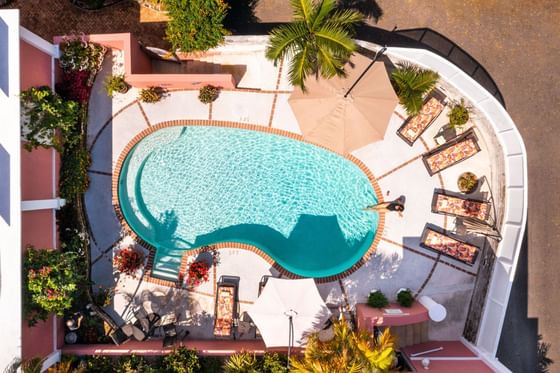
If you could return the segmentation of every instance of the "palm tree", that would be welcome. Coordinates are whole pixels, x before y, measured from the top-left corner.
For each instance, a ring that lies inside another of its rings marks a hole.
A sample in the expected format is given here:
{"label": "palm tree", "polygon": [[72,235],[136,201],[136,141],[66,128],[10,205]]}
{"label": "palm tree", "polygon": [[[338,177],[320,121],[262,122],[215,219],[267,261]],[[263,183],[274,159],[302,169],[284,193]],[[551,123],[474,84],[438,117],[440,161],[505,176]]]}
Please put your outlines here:
{"label": "palm tree", "polygon": [[397,68],[391,73],[391,79],[401,105],[403,105],[409,115],[415,115],[419,113],[423,105],[425,95],[433,89],[439,78],[438,73],[431,70],[423,69],[415,65],[407,63],[397,64]]}
{"label": "palm tree", "polygon": [[333,372],[356,373],[375,372],[380,373],[391,372],[396,355],[394,338],[387,328],[377,339],[373,338],[372,334],[364,330],[353,332],[345,320],[342,319],[333,323],[334,336],[330,341],[324,342],[319,341],[317,334],[310,336],[302,359],[292,359],[292,372],[305,373],[324,373]]}
{"label": "palm tree", "polygon": [[348,60],[357,47],[353,39],[355,25],[362,20],[362,15],[354,10],[336,10],[336,0],[290,0],[293,10],[294,19],[292,23],[275,28],[271,31],[269,43],[266,50],[266,57],[276,64],[286,57],[291,58],[289,69],[289,78],[291,83],[305,91],[305,80],[310,75],[320,76],[324,78],[331,78],[335,76],[345,76],[344,65]]}

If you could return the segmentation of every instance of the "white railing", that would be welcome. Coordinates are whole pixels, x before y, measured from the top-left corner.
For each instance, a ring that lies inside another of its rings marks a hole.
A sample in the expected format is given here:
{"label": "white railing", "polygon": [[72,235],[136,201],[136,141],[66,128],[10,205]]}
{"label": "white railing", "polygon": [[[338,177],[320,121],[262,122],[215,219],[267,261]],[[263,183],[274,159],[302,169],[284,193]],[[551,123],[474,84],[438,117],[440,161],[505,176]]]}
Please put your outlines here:
{"label": "white railing", "polygon": [[[500,103],[484,88],[455,65],[434,53],[420,49],[389,47],[386,52],[387,56],[406,60],[438,72],[442,78],[455,88],[477,108],[484,115],[494,131],[496,137],[502,148],[504,156],[505,212],[501,230],[503,238],[497,247],[496,258],[476,342],[473,347],[495,368],[501,371],[507,369],[496,360],[496,354],[520,251],[527,219],[527,156],[525,146],[518,130],[511,118]],[[371,43],[359,41],[360,45],[368,49],[376,50],[380,47]]]}

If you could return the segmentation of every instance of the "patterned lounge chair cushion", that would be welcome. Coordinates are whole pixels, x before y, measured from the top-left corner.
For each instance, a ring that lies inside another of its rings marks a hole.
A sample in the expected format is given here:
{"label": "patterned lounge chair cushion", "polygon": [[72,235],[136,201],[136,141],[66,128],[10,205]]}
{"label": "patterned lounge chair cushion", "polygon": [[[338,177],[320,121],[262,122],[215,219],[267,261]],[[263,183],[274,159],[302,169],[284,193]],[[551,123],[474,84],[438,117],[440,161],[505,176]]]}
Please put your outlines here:
{"label": "patterned lounge chair cushion", "polygon": [[424,236],[423,245],[468,264],[473,265],[479,250],[477,247],[457,240],[453,238],[432,230],[428,228],[426,233]]}
{"label": "patterned lounge chair cushion", "polygon": [[426,160],[427,164],[431,170],[432,174],[436,173],[454,164],[472,156],[478,152],[479,148],[474,138],[465,138],[465,139],[436,153],[429,156]]}
{"label": "patterned lounge chair cushion", "polygon": [[423,106],[419,114],[410,119],[403,127],[398,130],[400,134],[412,144],[441,112],[444,106],[439,100],[432,96]]}
{"label": "patterned lounge chair cushion", "polygon": [[434,211],[440,213],[448,214],[456,216],[467,217],[474,218],[483,221],[487,219],[489,212],[490,206],[488,202],[479,202],[441,194],[437,194]]}
{"label": "patterned lounge chair cushion", "polygon": [[234,295],[234,288],[230,287],[218,287],[217,303],[216,312],[215,318],[214,335],[219,336],[229,336],[231,333],[233,321]]}

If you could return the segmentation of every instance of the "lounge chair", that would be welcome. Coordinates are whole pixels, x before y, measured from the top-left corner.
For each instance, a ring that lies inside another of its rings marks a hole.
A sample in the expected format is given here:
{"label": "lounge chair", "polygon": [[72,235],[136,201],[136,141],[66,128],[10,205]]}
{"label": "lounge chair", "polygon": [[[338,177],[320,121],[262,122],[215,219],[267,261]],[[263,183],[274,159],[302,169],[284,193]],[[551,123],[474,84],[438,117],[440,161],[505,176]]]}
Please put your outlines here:
{"label": "lounge chair", "polygon": [[222,277],[217,285],[215,304],[215,320],[213,333],[216,338],[229,338],[233,337],[233,332],[235,320],[237,317],[237,282],[231,281]]}
{"label": "lounge chair", "polygon": [[477,257],[480,250],[479,248],[471,244],[464,242],[432,229],[428,227],[426,227],[423,232],[420,245],[425,248],[442,254],[471,266],[475,263]]}
{"label": "lounge chair", "polygon": [[412,146],[414,143],[422,134],[435,120],[441,113],[445,107],[443,95],[438,92],[433,92],[426,100],[423,106],[418,114],[412,117],[408,117],[397,131],[397,135],[403,139],[408,144]]}
{"label": "lounge chair", "polygon": [[477,141],[478,141],[473,129],[471,129],[452,140],[423,154],[423,161],[430,175],[433,175],[446,169],[464,160],[473,156],[481,150]]}
{"label": "lounge chair", "polygon": [[485,222],[488,218],[490,213],[491,207],[489,202],[480,201],[471,199],[467,199],[448,195],[438,192],[434,192],[434,199],[432,205],[432,212],[447,215],[464,218],[470,218]]}

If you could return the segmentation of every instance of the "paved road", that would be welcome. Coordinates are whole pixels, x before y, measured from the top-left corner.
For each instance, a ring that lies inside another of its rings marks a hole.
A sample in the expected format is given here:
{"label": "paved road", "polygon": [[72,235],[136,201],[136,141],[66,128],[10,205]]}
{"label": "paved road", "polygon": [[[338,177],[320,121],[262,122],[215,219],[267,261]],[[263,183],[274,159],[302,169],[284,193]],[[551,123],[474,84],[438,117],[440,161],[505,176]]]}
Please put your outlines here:
{"label": "paved road", "polygon": [[[560,316],[557,311],[560,293],[560,257],[557,244],[560,240],[560,195],[557,188],[560,184],[560,125],[556,124],[560,115],[560,74],[557,67],[560,62],[560,2],[556,0],[531,1],[527,0],[381,0],[376,3],[384,11],[376,26],[391,30],[395,25],[400,29],[427,27],[439,32],[455,42],[481,63],[495,80],[504,97],[507,109],[520,130],[528,150],[529,176],[529,210],[527,248],[520,261],[520,272],[516,279],[506,322],[506,333],[500,346],[500,358],[516,372],[536,372],[534,353],[536,349],[537,333],[542,335],[543,341],[551,344],[548,356],[559,363],[551,367],[550,371],[560,371],[560,329]],[[284,21],[290,18],[288,0],[262,0],[255,11],[262,21]],[[374,0],[361,2],[372,4]]]}
{"label": "paved road", "polygon": [[[560,195],[556,187],[560,184],[560,147],[558,143],[560,139],[560,74],[557,67],[560,62],[560,0],[378,0],[345,0],[365,5],[375,15],[380,7],[383,13],[377,25],[389,30],[398,25],[398,29],[429,27],[450,38],[480,62],[493,77],[504,96],[507,108],[523,135],[529,153],[529,213],[526,264],[526,271],[521,271],[512,300],[513,311],[509,313],[508,328],[518,330],[514,338],[506,338],[500,349],[501,355],[508,360],[515,371],[530,372],[532,368],[526,368],[531,360],[520,354],[520,350],[532,350],[536,340],[534,330],[543,335],[543,341],[552,343],[548,356],[560,362],[560,321],[560,316],[556,309],[560,293],[560,256],[557,252],[557,244],[560,240]],[[139,12],[137,7],[132,8],[126,2],[108,10],[86,14],[70,6],[68,0],[17,0],[10,6],[22,8],[22,22],[24,26],[46,38],[74,29],[88,33],[101,32],[131,31],[142,36],[143,41],[160,45],[164,24],[142,24],[138,22]],[[289,0],[251,0],[256,2],[255,14],[264,22],[282,22],[290,19]],[[532,323],[527,327],[520,327],[523,320]],[[560,363],[552,371],[560,371]]]}

